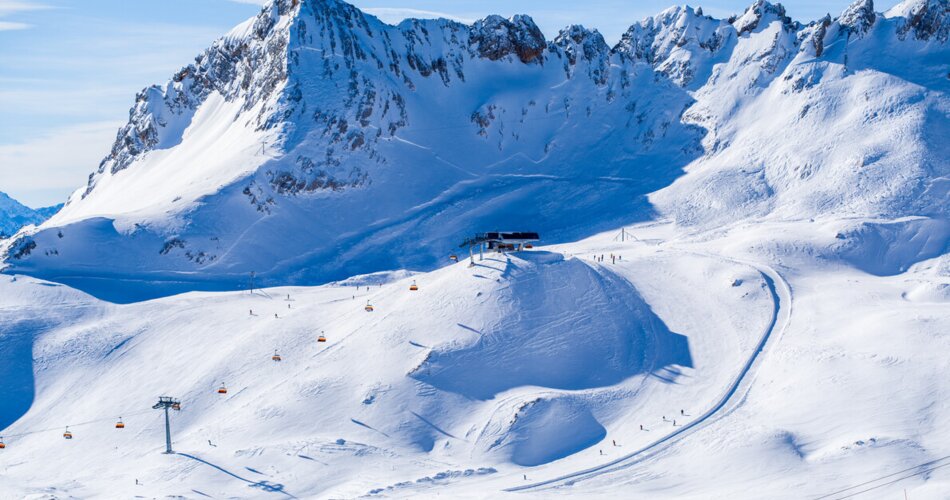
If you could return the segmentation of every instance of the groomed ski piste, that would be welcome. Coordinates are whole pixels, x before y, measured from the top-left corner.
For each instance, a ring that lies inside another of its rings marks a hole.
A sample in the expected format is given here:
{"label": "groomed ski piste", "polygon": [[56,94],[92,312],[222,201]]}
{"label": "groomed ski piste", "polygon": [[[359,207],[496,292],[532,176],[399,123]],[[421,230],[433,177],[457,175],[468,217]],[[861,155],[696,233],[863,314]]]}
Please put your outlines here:
{"label": "groomed ski piste", "polygon": [[[686,234],[667,222],[630,227],[622,242],[614,231],[575,243],[506,254],[490,253],[470,267],[467,258],[429,273],[385,272],[318,287],[286,287],[237,292],[197,292],[127,305],[105,303],[64,286],[22,276],[2,280],[5,365],[5,397],[4,448],[0,457],[4,495],[13,498],[163,497],[321,498],[390,497],[594,497],[715,498],[738,497],[823,498],[886,498],[906,488],[916,498],[944,498],[949,484],[945,470],[947,439],[937,428],[946,410],[946,364],[942,362],[949,283],[935,284],[932,272],[944,258],[922,263],[900,277],[876,277],[839,263],[802,258],[801,241],[834,241],[837,222],[737,224],[716,234]],[[163,412],[150,408],[161,394],[181,399],[182,409],[171,417],[174,455],[165,455]],[[786,249],[775,233],[797,243]]]}

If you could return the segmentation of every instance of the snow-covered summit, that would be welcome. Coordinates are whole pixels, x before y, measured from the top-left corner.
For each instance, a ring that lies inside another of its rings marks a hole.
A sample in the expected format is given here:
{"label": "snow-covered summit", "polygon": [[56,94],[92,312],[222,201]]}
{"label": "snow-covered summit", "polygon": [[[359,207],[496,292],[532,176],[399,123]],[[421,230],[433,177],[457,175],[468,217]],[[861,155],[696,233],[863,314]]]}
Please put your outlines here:
{"label": "snow-covered summit", "polygon": [[[858,1],[839,16],[804,25],[788,18],[782,5],[759,0],[731,19],[715,19],[691,7],[673,7],[633,25],[612,49],[595,30],[570,25],[548,42],[529,16],[490,16],[471,25],[445,20],[408,20],[392,27],[342,1],[278,1],[265,5],[260,14],[224,36],[164,84],[142,90],[109,155],[58,215],[35,232],[21,234],[6,253],[13,268],[42,275],[71,274],[74,269],[102,269],[99,259],[108,259],[110,272],[186,283],[185,287],[234,287],[254,270],[273,283],[318,283],[393,268],[429,269],[454,249],[461,235],[496,227],[528,226],[552,241],[567,241],[625,223],[663,216],[691,226],[770,215],[782,217],[824,214],[883,216],[933,215],[944,167],[932,153],[945,124],[947,78],[938,61],[949,51],[943,34],[946,2],[906,2],[901,15],[875,15],[869,1]],[[108,241],[105,251],[89,252],[84,241]],[[892,130],[880,137],[867,131]]]}

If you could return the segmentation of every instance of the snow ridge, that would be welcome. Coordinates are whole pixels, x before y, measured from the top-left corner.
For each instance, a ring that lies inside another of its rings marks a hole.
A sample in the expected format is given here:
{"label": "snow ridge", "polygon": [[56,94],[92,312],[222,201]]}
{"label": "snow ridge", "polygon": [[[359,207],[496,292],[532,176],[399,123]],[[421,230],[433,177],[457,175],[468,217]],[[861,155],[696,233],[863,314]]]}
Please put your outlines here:
{"label": "snow ridge", "polygon": [[[660,216],[695,227],[762,216],[805,217],[822,214],[895,218],[913,215],[944,217],[940,131],[945,130],[948,82],[938,62],[946,53],[946,1],[908,1],[899,15],[875,15],[871,1],[858,0],[839,16],[803,25],[788,18],[782,5],[757,0],[738,16],[719,21],[692,7],[673,7],[633,25],[612,49],[595,30],[570,25],[548,42],[529,16],[489,17],[470,26],[449,20],[408,20],[391,27],[341,1],[280,1],[266,5],[258,16],[231,31],[165,84],[142,91],[109,156],[55,218],[10,245],[6,258],[15,269],[47,275],[102,268],[103,253],[90,252],[68,234],[104,237],[118,275],[146,273],[159,280],[186,278],[187,286],[234,287],[252,270],[266,275],[270,283],[318,283],[397,268],[430,269],[456,245],[458,236],[493,226],[530,225],[555,241],[569,241],[615,225]],[[869,130],[900,130],[899,134],[867,135]],[[255,242],[281,240],[275,247]],[[36,244],[41,252],[22,252]]]}

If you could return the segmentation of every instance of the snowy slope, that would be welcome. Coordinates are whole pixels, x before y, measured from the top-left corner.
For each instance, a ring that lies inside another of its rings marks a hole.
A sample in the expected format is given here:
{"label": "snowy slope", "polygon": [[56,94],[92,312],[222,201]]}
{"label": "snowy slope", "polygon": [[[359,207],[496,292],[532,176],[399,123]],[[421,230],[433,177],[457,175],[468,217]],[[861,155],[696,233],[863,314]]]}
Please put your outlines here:
{"label": "snowy slope", "polygon": [[[634,25],[616,48],[607,48],[596,33],[574,26],[549,43],[526,17],[485,19],[471,27],[441,19],[387,26],[340,2],[280,0],[230,33],[165,86],[143,91],[111,154],[57,217],[5,244],[9,274],[0,275],[0,430],[0,498],[144,497],[753,498],[947,498],[950,491],[950,367],[945,358],[950,338],[950,225],[947,215],[949,3],[945,0],[909,0],[882,14],[861,0],[836,17],[804,25],[788,18],[780,6],[758,1],[731,19],[715,20],[690,7],[674,7]],[[462,237],[475,230],[522,227],[540,230],[548,245],[510,255],[488,254],[473,267],[445,259]],[[183,407],[172,415],[176,455],[163,455],[163,420],[151,407],[159,395],[180,397]],[[257,285],[283,285],[247,292],[251,269]]]}
{"label": "snowy slope", "polygon": [[20,228],[29,225],[38,225],[53,216],[63,205],[32,209],[20,203],[3,192],[0,192],[0,238],[7,238],[17,233]]}
{"label": "snowy slope", "polygon": [[[190,294],[120,307],[78,297],[77,313],[39,335],[33,348],[36,397],[26,414],[5,430],[4,471],[23,492],[45,483],[83,497],[111,484],[135,493],[134,477],[156,486],[148,492],[187,492],[194,483],[205,493],[241,495],[247,486],[185,457],[163,457],[155,452],[162,445],[159,412],[148,409],[156,395],[168,393],[182,398],[185,407],[173,420],[178,450],[235,472],[246,467],[271,475],[293,495],[352,496],[390,485],[396,478],[428,475],[438,466],[456,470],[494,468],[509,476],[520,468],[548,463],[600,444],[607,436],[633,444],[641,438],[635,420],[654,425],[650,414],[681,407],[700,408],[725,391],[769,323],[775,306],[761,276],[754,268],[690,253],[664,254],[650,248],[615,267],[593,263],[589,257],[542,251],[506,257],[493,255],[471,269],[463,262],[435,272],[372,287],[338,286],[269,289],[255,293]],[[3,284],[3,296],[28,298],[3,314],[17,319],[49,306],[65,288],[22,277]],[[76,458],[84,453],[110,454],[94,467]],[[60,428],[69,425],[76,437],[64,447]],[[111,426],[120,415],[129,426],[121,432]],[[31,464],[31,457],[58,455],[56,459]],[[222,381],[229,389],[227,396],[214,393]],[[269,359],[275,349],[284,357],[278,364]],[[419,292],[407,290],[412,278],[421,286]],[[316,343],[318,333],[326,332],[328,343]],[[362,310],[367,300],[376,308],[371,314]],[[53,481],[56,474],[72,478],[70,482]]]}
{"label": "snowy slope", "polygon": [[[21,417],[4,429],[0,467],[8,494],[191,496],[350,498],[367,494],[401,497],[587,497],[743,498],[751,486],[768,498],[812,498],[869,481],[878,488],[866,498],[889,498],[906,487],[914,498],[941,498],[950,486],[948,475],[936,471],[888,485],[878,477],[944,458],[950,444],[939,424],[947,419],[948,367],[941,357],[946,348],[950,281],[945,257],[928,261],[897,277],[880,277],[800,251],[803,243],[818,248],[835,243],[833,224],[801,222],[746,224],[721,237],[684,237],[672,223],[639,225],[625,243],[613,231],[581,242],[505,256],[491,254],[471,268],[464,263],[372,285],[275,288],[255,292],[195,293],[118,307],[29,277],[3,283],[0,292],[16,303],[2,312],[4,326],[64,302],[69,312],[39,328],[5,327],[0,340],[16,333],[33,341],[32,372],[19,372],[18,385],[36,385],[36,398]],[[172,418],[177,456],[164,456],[161,413],[150,408],[158,394],[181,397],[184,408]],[[29,364],[30,352],[20,350],[16,358]],[[68,424],[74,440],[60,437]],[[112,427],[120,415],[127,428]],[[227,395],[214,392],[223,382]],[[270,361],[276,349],[283,361]],[[615,265],[608,254],[623,256]]]}

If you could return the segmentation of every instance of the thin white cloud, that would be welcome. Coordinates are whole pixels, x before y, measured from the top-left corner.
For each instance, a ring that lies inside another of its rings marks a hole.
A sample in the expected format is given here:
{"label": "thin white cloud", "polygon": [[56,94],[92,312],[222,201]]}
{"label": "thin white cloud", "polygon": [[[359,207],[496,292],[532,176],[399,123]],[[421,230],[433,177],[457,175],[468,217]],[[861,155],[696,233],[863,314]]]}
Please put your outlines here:
{"label": "thin white cloud", "polygon": [[70,193],[85,184],[88,174],[92,172],[109,150],[122,123],[110,121],[85,123],[53,130],[49,134],[21,143],[0,145],[0,190],[31,206],[42,206],[63,202]]}
{"label": "thin white cloud", "polygon": [[[33,2],[29,2],[20,0],[0,0],[0,18],[4,18],[17,13],[29,11],[48,9],[52,7],[46,5]],[[8,21],[0,20],[0,31],[5,31],[22,30],[32,28],[34,25],[20,22]]]}
{"label": "thin white cloud", "polygon": [[28,24],[23,23],[15,22],[0,21],[0,31],[23,30],[33,26]]}
{"label": "thin white cloud", "polygon": [[0,16],[8,15],[17,12],[47,9],[52,7],[42,4],[19,0],[0,0]]}
{"label": "thin white cloud", "polygon": [[474,23],[474,19],[469,19],[448,13],[408,8],[381,8],[362,8],[363,11],[377,17],[384,22],[391,24],[397,24],[402,21],[409,18],[428,19],[444,18],[468,24]]}

